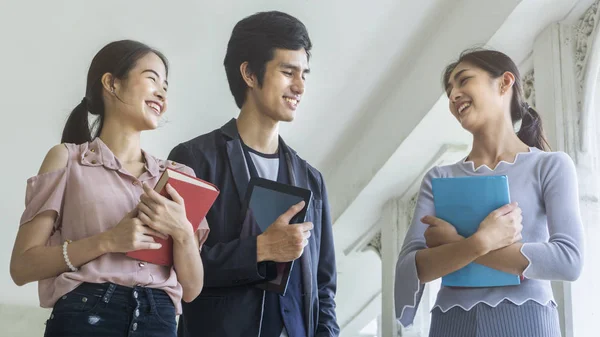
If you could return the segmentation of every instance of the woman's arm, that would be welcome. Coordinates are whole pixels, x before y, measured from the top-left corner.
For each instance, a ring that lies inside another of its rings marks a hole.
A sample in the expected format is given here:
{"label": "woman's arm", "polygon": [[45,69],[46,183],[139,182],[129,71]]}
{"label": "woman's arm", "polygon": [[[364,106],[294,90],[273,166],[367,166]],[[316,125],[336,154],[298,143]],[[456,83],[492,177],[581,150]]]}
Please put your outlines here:
{"label": "woman's arm", "polygon": [[[40,213],[31,220],[20,227],[13,248],[10,265],[10,271],[13,281],[20,286],[31,282],[56,276],[69,270],[63,256],[62,246],[47,247],[46,245],[58,216],[57,211],[48,210]],[[97,237],[76,241],[68,245],[68,254],[72,264],[76,266],[82,265],[103,254],[106,248]],[[48,152],[39,171],[38,175],[65,169],[68,158],[68,149],[63,145],[57,145]]]}
{"label": "woman's arm", "polygon": [[415,257],[418,276],[419,280],[423,283],[427,283],[451,273],[464,267],[486,253],[488,249],[478,237],[474,236],[458,242],[443,245],[433,248],[428,248],[417,251]]}
{"label": "woman's arm", "polygon": [[584,241],[584,229],[580,214],[578,184],[576,168],[572,160],[565,152],[547,153],[540,165],[541,170],[542,194],[547,220],[549,238],[547,242],[530,242],[524,243],[520,250],[529,263],[523,273],[524,277],[532,279],[575,281],[580,275],[583,263]]}
{"label": "woman's arm", "polygon": [[511,245],[491,252],[474,260],[478,263],[500,271],[521,276],[529,264],[529,262],[521,252],[522,243],[518,242]]}
{"label": "woman's arm", "polygon": [[[417,269],[419,274],[419,280],[426,283],[453,272],[482,257],[491,251],[500,249],[513,244],[521,239],[522,220],[521,211],[516,202],[504,206],[492,212],[482,221],[477,232],[471,237],[435,247],[421,250],[416,254]],[[421,221],[429,226],[424,235],[427,242],[432,242],[436,234],[443,233],[457,235],[453,226],[438,218],[430,216],[424,216]]]}
{"label": "woman's arm", "polygon": [[204,272],[199,250],[199,240],[186,216],[184,200],[170,184],[166,184],[166,189],[172,200],[162,196],[145,184],[143,184],[144,192],[140,198],[138,218],[145,224],[158,231],[171,236],[174,242],[174,267],[177,273],[177,278],[183,289],[183,295],[182,299],[187,302],[193,301],[200,293],[203,287]]}
{"label": "woman's arm", "polygon": [[[57,276],[64,272],[70,271],[63,256],[63,246],[47,246],[48,240],[54,228],[58,214],[56,210],[46,210],[39,213],[19,228],[11,256],[10,271],[13,281],[20,286],[35,281]],[[150,229],[144,227],[132,211],[114,229],[91,237],[75,241],[67,245],[67,254],[72,265],[77,268],[108,252],[122,252],[139,249],[156,249],[160,247],[149,234],[162,235]],[[68,149],[63,145],[57,145],[49,151],[37,175],[61,173],[57,171],[65,169],[68,157]]]}
{"label": "woman's arm", "polygon": [[[518,242],[513,244],[488,253],[488,254],[478,257],[474,262],[505,272],[517,275],[521,275],[529,263],[520,251],[522,244]],[[432,248],[461,242],[466,239],[458,234],[454,226],[445,221],[438,218],[430,217],[428,221],[429,226],[424,235],[426,240],[427,247]]]}
{"label": "woman's arm", "polygon": [[194,300],[200,293],[203,287],[204,271],[199,249],[200,246],[198,236],[192,233],[176,240],[174,237],[174,267],[177,273],[177,277],[183,289],[183,300],[188,303]]}
{"label": "woman's arm", "polygon": [[[46,246],[57,215],[55,211],[46,211],[39,214],[31,221],[21,226],[18,232],[11,257],[10,268],[11,277],[15,283],[20,286],[35,281],[57,276],[62,273],[70,271],[64,259],[62,246]],[[70,261],[76,268],[108,252],[107,242],[98,236],[75,241],[67,245],[67,253]]]}

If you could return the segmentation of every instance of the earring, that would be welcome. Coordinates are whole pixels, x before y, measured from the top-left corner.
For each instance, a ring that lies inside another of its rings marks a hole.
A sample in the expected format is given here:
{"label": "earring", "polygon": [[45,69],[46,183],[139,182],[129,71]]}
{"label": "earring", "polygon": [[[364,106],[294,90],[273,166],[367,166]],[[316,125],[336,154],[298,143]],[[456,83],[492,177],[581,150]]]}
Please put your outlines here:
{"label": "earring", "polygon": [[503,86],[501,86],[501,93],[504,94],[505,92],[505,87]]}

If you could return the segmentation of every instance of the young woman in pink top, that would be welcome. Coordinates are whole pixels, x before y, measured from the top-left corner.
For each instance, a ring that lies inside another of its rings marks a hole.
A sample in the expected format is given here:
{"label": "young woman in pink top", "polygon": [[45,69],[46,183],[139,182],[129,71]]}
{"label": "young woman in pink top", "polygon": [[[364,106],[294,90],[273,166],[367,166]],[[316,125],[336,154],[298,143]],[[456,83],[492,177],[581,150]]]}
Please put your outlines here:
{"label": "young woman in pink top", "polygon": [[[50,149],[37,175],[27,181],[26,204],[13,250],[10,269],[13,280],[18,285],[39,281],[40,305],[54,309],[47,322],[45,336],[131,336],[139,334],[146,336],[176,336],[176,315],[181,312],[181,299],[188,302],[197,297],[203,286],[203,270],[199,249],[209,233],[205,220],[195,234],[186,217],[184,202],[173,188],[167,187],[172,200],[161,196],[152,190],[165,168],[169,167],[193,175],[194,171],[184,165],[157,159],[140,148],[140,135],[142,131],[155,129],[167,108],[168,62],[161,53],[139,42],[124,40],[110,43],[100,50],[93,60],[88,73],[85,96],[69,117],[63,132],[61,144]],[[161,247],[153,238],[172,236],[174,243],[174,267],[159,266],[130,258],[124,253],[141,249],[157,249]],[[96,125],[90,131],[88,114],[96,116]]]}

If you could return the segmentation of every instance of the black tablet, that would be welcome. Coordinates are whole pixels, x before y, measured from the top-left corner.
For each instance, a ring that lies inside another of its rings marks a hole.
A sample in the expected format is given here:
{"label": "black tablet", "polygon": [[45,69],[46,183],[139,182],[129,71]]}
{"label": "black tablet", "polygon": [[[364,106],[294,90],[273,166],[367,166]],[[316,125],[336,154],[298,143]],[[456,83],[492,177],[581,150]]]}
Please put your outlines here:
{"label": "black tablet", "polygon": [[[271,180],[260,178],[252,178],[249,183],[246,193],[245,203],[246,211],[246,217],[245,226],[252,226],[244,231],[249,235],[257,235],[265,231],[280,215],[284,213],[292,206],[303,200],[305,201],[305,206],[297,215],[292,218],[290,224],[301,223],[305,221],[306,211],[310,203],[313,194],[310,190],[280,183]],[[277,277],[273,280],[258,284],[259,288],[284,294],[287,287],[290,272],[294,261],[286,263],[276,263],[277,269]]]}

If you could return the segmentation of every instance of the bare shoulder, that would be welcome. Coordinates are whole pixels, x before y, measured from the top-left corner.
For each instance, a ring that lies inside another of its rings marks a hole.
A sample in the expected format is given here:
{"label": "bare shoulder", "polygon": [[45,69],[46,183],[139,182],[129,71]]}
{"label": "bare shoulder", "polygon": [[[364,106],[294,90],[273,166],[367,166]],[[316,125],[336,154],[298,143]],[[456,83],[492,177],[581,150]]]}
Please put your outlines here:
{"label": "bare shoulder", "polygon": [[39,174],[55,171],[59,170],[66,167],[68,162],[69,152],[65,144],[59,144],[54,146],[50,149],[46,155],[38,173]]}

